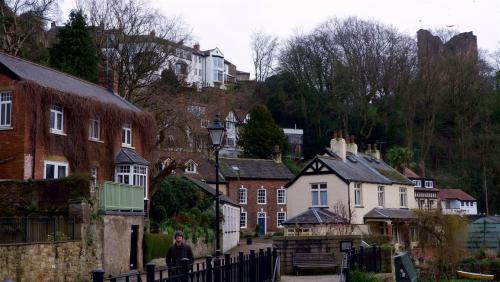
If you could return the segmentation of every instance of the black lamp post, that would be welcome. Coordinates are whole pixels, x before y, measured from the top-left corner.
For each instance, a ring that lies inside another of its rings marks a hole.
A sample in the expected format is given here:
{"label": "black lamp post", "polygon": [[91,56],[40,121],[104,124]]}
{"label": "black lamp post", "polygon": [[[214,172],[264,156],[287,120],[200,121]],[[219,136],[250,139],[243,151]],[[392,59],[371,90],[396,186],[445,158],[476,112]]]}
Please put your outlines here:
{"label": "black lamp post", "polygon": [[216,208],[215,206],[216,214],[216,252],[220,250],[220,221],[219,210],[220,212],[219,205],[219,151],[222,145],[223,140],[225,133],[225,129],[224,125],[220,122],[220,115],[221,114],[217,113],[214,121],[207,126],[207,129],[209,133],[211,142],[212,143],[212,147],[215,153],[215,157],[216,163],[215,162],[216,172]]}

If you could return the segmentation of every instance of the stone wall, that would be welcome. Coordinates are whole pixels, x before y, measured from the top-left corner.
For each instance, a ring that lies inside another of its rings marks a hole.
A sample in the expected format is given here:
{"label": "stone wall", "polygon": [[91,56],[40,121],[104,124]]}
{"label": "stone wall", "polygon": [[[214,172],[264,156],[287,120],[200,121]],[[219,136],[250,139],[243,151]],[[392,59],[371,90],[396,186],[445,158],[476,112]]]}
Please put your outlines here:
{"label": "stone wall", "polygon": [[191,246],[193,253],[194,258],[196,259],[205,257],[209,255],[213,255],[215,248],[214,242],[209,243],[205,243],[203,239],[199,239],[195,245],[191,240],[186,240],[186,243]]}
{"label": "stone wall", "polygon": [[354,247],[359,247],[361,240],[361,236],[353,235],[347,236],[310,236],[288,237],[279,237],[273,238],[273,245],[277,248],[280,255],[280,268],[282,274],[293,274],[293,255],[296,253],[333,253],[336,261],[339,267],[343,258],[343,254],[340,250],[340,241],[345,240],[352,240]]}
{"label": "stone wall", "polygon": [[64,281],[90,281],[90,271],[98,267],[98,259],[92,255],[92,250],[84,242],[78,241],[71,241],[67,242],[30,244],[0,245],[0,281],[11,279],[18,282]]}

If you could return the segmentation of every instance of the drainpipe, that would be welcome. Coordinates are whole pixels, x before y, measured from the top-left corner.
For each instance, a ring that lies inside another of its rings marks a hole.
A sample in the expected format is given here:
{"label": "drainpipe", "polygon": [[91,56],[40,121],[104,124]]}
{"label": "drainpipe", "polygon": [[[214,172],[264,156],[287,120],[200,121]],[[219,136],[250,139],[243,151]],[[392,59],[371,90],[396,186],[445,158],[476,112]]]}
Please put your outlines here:
{"label": "drainpipe", "polygon": [[33,128],[32,137],[32,159],[31,178],[34,179],[35,179],[35,175],[36,157],[36,148],[37,130],[37,110],[35,110],[34,113],[34,119],[33,124],[34,124]]}
{"label": "drainpipe", "polygon": [[351,217],[351,208],[350,201],[351,203],[350,198],[350,182],[348,182],[347,191],[348,189],[348,204],[349,220],[349,224],[353,223],[350,221],[352,220]]}

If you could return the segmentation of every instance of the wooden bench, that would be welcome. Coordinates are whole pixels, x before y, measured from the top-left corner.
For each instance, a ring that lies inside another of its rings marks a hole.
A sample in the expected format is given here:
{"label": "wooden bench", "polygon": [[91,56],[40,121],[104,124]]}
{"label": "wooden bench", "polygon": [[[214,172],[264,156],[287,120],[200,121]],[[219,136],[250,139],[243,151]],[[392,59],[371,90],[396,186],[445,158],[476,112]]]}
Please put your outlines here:
{"label": "wooden bench", "polygon": [[336,272],[337,268],[337,265],[335,261],[334,254],[332,253],[296,253],[293,255],[293,259],[292,263],[297,276],[299,269],[331,269]]}

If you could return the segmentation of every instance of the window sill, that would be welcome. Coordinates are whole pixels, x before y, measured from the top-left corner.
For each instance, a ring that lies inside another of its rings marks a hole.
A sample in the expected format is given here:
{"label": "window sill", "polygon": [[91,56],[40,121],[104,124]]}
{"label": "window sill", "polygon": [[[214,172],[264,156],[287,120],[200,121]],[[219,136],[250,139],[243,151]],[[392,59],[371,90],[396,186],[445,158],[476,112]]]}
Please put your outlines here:
{"label": "window sill", "polygon": [[13,130],[14,128],[10,126],[0,126],[0,131],[4,131]]}
{"label": "window sill", "polygon": [[51,128],[50,133],[57,135],[63,136],[67,136],[67,134],[61,131],[52,130]]}
{"label": "window sill", "polygon": [[123,144],[121,146],[125,148],[128,148],[136,150],[134,149],[136,148],[130,145],[121,143]]}
{"label": "window sill", "polygon": [[364,206],[362,205],[355,205],[355,208],[364,208]]}
{"label": "window sill", "polygon": [[310,207],[315,208],[328,208],[328,206],[326,205],[320,205],[314,206],[314,205]]}
{"label": "window sill", "polygon": [[98,143],[102,143],[103,145],[104,141],[97,139],[89,138],[89,142],[90,141]]}
{"label": "window sill", "polygon": [[267,205],[267,203],[256,203],[259,205]]}
{"label": "window sill", "polygon": [[247,205],[246,201],[245,203],[243,203],[239,202],[241,203],[238,204],[243,205]]}
{"label": "window sill", "polygon": [[400,209],[408,210],[410,208],[406,207],[400,207]]}

